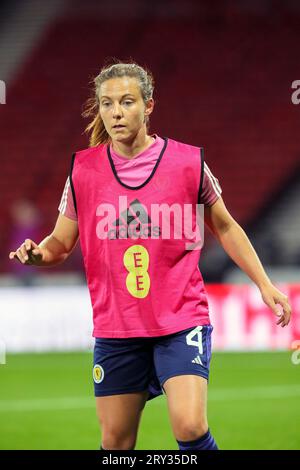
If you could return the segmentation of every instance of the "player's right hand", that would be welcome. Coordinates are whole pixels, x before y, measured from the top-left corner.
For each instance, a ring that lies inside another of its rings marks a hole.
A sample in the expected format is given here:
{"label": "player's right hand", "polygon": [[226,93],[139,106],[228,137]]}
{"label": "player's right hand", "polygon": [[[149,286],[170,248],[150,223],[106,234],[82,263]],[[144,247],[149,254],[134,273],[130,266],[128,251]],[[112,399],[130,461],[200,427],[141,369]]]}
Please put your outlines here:
{"label": "player's right hand", "polygon": [[33,241],[27,238],[22,244],[15,252],[13,251],[9,253],[9,259],[13,260],[14,258],[23,264],[30,265],[39,265],[43,258],[43,250]]}

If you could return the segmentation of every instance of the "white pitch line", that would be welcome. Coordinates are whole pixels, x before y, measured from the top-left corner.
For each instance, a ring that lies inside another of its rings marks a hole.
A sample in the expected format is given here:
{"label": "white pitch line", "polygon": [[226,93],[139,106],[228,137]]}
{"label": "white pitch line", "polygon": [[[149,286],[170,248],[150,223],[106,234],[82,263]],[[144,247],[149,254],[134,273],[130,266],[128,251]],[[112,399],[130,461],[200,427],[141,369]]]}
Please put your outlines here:
{"label": "white pitch line", "polygon": [[95,401],[93,398],[85,397],[64,397],[60,398],[37,399],[19,400],[0,400],[0,412],[27,411],[34,411],[57,410],[63,410],[83,408],[91,408],[95,407]]}
{"label": "white pitch line", "polygon": [[278,386],[273,386],[253,387],[236,389],[223,389],[208,391],[208,399],[212,401],[233,400],[242,400],[263,399],[267,398],[276,399],[297,396],[300,398],[300,384],[290,384],[292,385]]}
{"label": "white pitch line", "polygon": [[[21,400],[0,400],[0,413],[11,412],[36,411],[57,410],[65,410],[95,408],[95,398],[91,397],[64,397],[60,398],[35,399]],[[300,385],[296,384],[281,386],[255,387],[238,389],[225,389],[213,390],[208,392],[208,402],[231,400],[237,401],[241,401],[265,399],[284,399],[287,397],[300,397]],[[150,401],[157,405],[165,404],[165,397],[161,397]]]}

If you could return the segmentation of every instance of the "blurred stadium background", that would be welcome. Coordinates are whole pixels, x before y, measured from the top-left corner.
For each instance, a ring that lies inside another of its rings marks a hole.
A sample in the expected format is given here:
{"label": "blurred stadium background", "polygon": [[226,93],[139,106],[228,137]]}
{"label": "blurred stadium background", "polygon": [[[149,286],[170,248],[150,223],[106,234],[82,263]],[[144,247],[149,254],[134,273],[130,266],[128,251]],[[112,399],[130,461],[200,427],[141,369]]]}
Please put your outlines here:
{"label": "blurred stadium background", "polygon": [[[297,47],[299,38],[300,6],[298,0],[249,0],[214,2],[201,0],[145,1],[8,0],[0,2],[0,79],[6,86],[6,104],[0,104],[0,195],[0,449],[98,449],[100,438],[94,406],[92,376],[92,317],[79,246],[65,264],[51,269],[35,269],[10,262],[7,255],[27,237],[39,241],[52,231],[73,151],[88,147],[83,131],[86,123],[81,117],[82,106],[89,95],[89,80],[98,73],[105,60],[114,57],[124,60],[131,58],[150,68],[156,80],[156,108],[151,119],[151,132],[204,147],[206,161],[221,184],[226,205],[247,233],[274,284],[290,297],[293,311],[292,323],[285,329],[276,327],[273,315],[265,306],[255,285],[237,268],[207,231],[200,266],[207,288],[214,331],[209,398],[209,425],[222,449],[300,449],[300,361],[296,348],[300,346],[300,210],[300,136],[299,129],[300,107],[292,102],[292,83],[300,77]],[[147,404],[142,420],[137,449],[177,449],[168,420],[166,403],[163,396]]]}

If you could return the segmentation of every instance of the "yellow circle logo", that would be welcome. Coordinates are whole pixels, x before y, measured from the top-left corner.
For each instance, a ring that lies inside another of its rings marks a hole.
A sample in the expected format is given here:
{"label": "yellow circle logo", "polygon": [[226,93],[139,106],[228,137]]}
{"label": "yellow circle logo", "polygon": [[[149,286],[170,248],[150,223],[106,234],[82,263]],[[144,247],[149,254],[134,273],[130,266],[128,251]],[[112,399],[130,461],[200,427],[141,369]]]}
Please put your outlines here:
{"label": "yellow circle logo", "polygon": [[93,369],[93,376],[94,382],[98,384],[102,382],[104,378],[104,371],[101,365],[96,364]]}
{"label": "yellow circle logo", "polygon": [[126,286],[131,295],[137,298],[144,298],[148,295],[150,287],[150,277],[148,272],[149,264],[149,254],[147,250],[144,246],[140,245],[133,245],[126,250],[124,254],[123,261],[126,268],[128,272],[126,279]]}

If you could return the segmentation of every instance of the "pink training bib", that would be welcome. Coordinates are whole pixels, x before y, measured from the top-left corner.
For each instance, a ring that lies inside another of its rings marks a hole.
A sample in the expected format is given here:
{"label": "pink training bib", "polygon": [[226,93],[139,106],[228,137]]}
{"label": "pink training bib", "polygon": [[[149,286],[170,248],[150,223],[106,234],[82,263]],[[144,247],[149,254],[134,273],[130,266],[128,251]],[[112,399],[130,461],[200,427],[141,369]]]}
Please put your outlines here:
{"label": "pink training bib", "polygon": [[74,153],[70,180],[77,212],[81,245],[93,310],[94,329],[93,336],[111,338],[143,337],[167,335],[193,326],[209,324],[208,302],[203,280],[198,265],[201,250],[187,250],[187,244],[195,241],[194,236],[186,233],[172,214],[172,208],[176,208],[176,216],[183,213],[188,204],[191,208],[191,225],[194,232],[196,228],[196,205],[200,198],[202,187],[204,167],[202,152],[200,148],[164,138],[164,145],[149,177],[142,183],[134,187],[124,184],[119,178],[107,145],[101,145]]}

